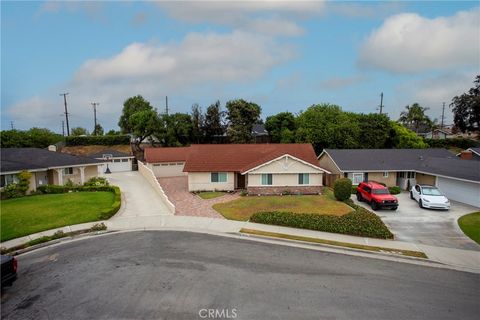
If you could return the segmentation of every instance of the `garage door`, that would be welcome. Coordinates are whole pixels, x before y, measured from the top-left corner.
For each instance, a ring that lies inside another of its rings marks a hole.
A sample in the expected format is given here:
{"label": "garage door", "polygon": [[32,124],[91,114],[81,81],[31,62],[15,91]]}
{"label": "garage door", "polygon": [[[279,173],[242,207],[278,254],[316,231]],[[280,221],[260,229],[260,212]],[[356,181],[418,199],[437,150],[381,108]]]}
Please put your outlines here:
{"label": "garage door", "polygon": [[442,192],[451,200],[462,202],[473,206],[480,207],[480,184],[473,183],[440,177],[438,177],[437,181],[437,185]]}
{"label": "garage door", "polygon": [[[131,159],[113,159],[112,161],[108,163],[108,168],[109,168],[111,172],[120,172],[131,171],[132,169]],[[104,173],[107,167],[105,163],[101,168],[102,172],[103,173]]]}
{"label": "garage door", "polygon": [[173,163],[169,163],[153,164],[149,166],[152,170],[153,172],[156,177],[167,177],[184,176],[185,174],[183,171],[184,166],[184,162],[171,162]]}

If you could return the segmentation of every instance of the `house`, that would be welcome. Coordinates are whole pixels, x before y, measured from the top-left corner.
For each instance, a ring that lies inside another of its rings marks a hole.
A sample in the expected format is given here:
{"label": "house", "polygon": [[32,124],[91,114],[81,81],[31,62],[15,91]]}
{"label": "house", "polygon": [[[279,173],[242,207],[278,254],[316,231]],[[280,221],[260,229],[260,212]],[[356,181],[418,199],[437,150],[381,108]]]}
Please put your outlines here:
{"label": "house", "polygon": [[87,146],[74,146],[64,147],[60,149],[60,152],[80,156],[91,158],[103,162],[103,165],[98,168],[100,176],[106,172],[108,167],[109,172],[119,172],[132,171],[132,169],[135,157],[132,153],[131,146],[129,145],[115,145],[111,146],[95,145],[91,145]]}
{"label": "house", "polygon": [[473,160],[480,161],[480,147],[472,147],[457,154],[456,156],[463,160]]}
{"label": "house", "polygon": [[153,148],[145,150],[147,164],[157,177],[172,176],[174,169],[177,176],[187,175],[189,191],[208,191],[218,190],[231,191],[239,189],[246,189],[249,194],[277,194],[288,193],[317,194],[321,192],[323,175],[327,171],[319,167],[313,147],[309,144],[208,144],[204,145],[194,145],[183,148]]}
{"label": "house", "polygon": [[256,123],[258,124],[254,124],[252,128],[252,134],[255,143],[267,143],[271,142],[271,139],[266,129],[264,124],[260,124]]}
{"label": "house", "polygon": [[32,174],[29,191],[35,191],[38,186],[48,184],[63,185],[70,180],[74,183],[82,184],[92,177],[98,176],[98,166],[102,166],[102,162],[94,159],[72,155],[59,153],[58,152],[35,148],[3,148],[1,151],[1,166],[0,170],[1,180],[1,188],[9,184],[18,182],[17,174],[24,170],[31,172]]}
{"label": "house", "polygon": [[443,140],[448,138],[453,133],[449,132],[451,131],[439,129],[435,129],[433,130],[428,132],[424,134],[424,138],[429,139],[438,139]]}
{"label": "house", "polygon": [[331,174],[326,175],[326,185],[332,185],[335,180],[341,177],[347,177],[351,179],[354,186],[363,181],[372,180],[383,183],[388,186],[399,186],[405,190],[416,184],[426,184],[438,186],[450,199],[480,207],[480,162],[474,161],[466,161],[456,158],[448,151],[444,149],[345,149],[341,150],[331,149],[324,149],[319,158],[320,167],[327,169]]}

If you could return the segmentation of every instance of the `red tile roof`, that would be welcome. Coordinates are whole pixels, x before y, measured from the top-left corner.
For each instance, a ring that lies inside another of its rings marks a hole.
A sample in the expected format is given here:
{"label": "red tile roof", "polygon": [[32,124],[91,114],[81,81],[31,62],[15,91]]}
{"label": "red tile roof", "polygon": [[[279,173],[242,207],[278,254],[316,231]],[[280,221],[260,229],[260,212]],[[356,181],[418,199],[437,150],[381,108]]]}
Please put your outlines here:
{"label": "red tile roof", "polygon": [[190,151],[190,147],[164,147],[160,148],[145,148],[144,153],[145,161],[148,163],[173,162],[179,161],[183,162],[186,161],[188,155]]}
{"label": "red tile roof", "polygon": [[190,147],[189,154],[184,168],[184,172],[244,172],[257,166],[287,154],[302,160],[317,167],[318,163],[314,150],[311,144],[213,144],[209,145],[193,145]]}

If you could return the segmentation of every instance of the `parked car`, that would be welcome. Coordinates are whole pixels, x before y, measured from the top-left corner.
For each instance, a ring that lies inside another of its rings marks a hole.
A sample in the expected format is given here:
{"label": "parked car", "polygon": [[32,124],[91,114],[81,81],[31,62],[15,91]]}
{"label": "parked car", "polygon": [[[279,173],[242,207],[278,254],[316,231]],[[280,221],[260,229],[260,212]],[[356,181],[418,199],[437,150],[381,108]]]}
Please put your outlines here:
{"label": "parked car", "polygon": [[446,210],[450,209],[450,201],[437,187],[429,185],[421,185],[417,184],[411,188],[410,193],[410,198],[417,201],[420,208],[441,209]]}
{"label": "parked car", "polygon": [[17,266],[18,268],[17,260],[16,258],[11,256],[5,255],[0,255],[1,259],[1,287],[10,286],[12,285],[13,281],[15,281],[17,277]]}
{"label": "parked car", "polygon": [[363,182],[358,185],[357,190],[356,196],[358,201],[362,202],[363,201],[368,202],[371,206],[374,211],[381,208],[387,208],[395,211],[398,207],[398,200],[395,196],[391,195],[387,187],[378,183],[374,182]]}

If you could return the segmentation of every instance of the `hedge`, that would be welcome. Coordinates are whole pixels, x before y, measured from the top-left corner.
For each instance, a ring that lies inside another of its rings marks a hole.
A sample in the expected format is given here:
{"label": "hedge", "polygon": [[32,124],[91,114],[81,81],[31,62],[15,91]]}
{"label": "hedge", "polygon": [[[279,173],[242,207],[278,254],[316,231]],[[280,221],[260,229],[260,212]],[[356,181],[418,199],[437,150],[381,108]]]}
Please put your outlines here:
{"label": "hedge", "polygon": [[364,208],[356,205],[355,211],[342,216],[336,216],[312,214],[300,214],[288,212],[259,212],[251,216],[250,221],[252,222],[306,229],[359,236],[386,239],[392,239],[393,235],[388,229],[378,216]]}
{"label": "hedge", "polygon": [[110,192],[114,193],[114,201],[111,207],[103,210],[99,213],[98,220],[104,220],[108,219],[118,212],[121,206],[121,192],[119,187],[115,186],[72,186],[74,187],[55,185],[44,185],[37,188],[40,191],[45,194],[58,194],[72,192]]}
{"label": "hedge", "polygon": [[390,193],[396,195],[396,194],[400,194],[401,192],[401,188],[398,186],[393,186],[388,188]]}
{"label": "hedge", "polygon": [[76,146],[97,145],[126,145],[130,144],[130,136],[126,135],[108,135],[104,136],[70,136],[65,138],[66,146]]}

